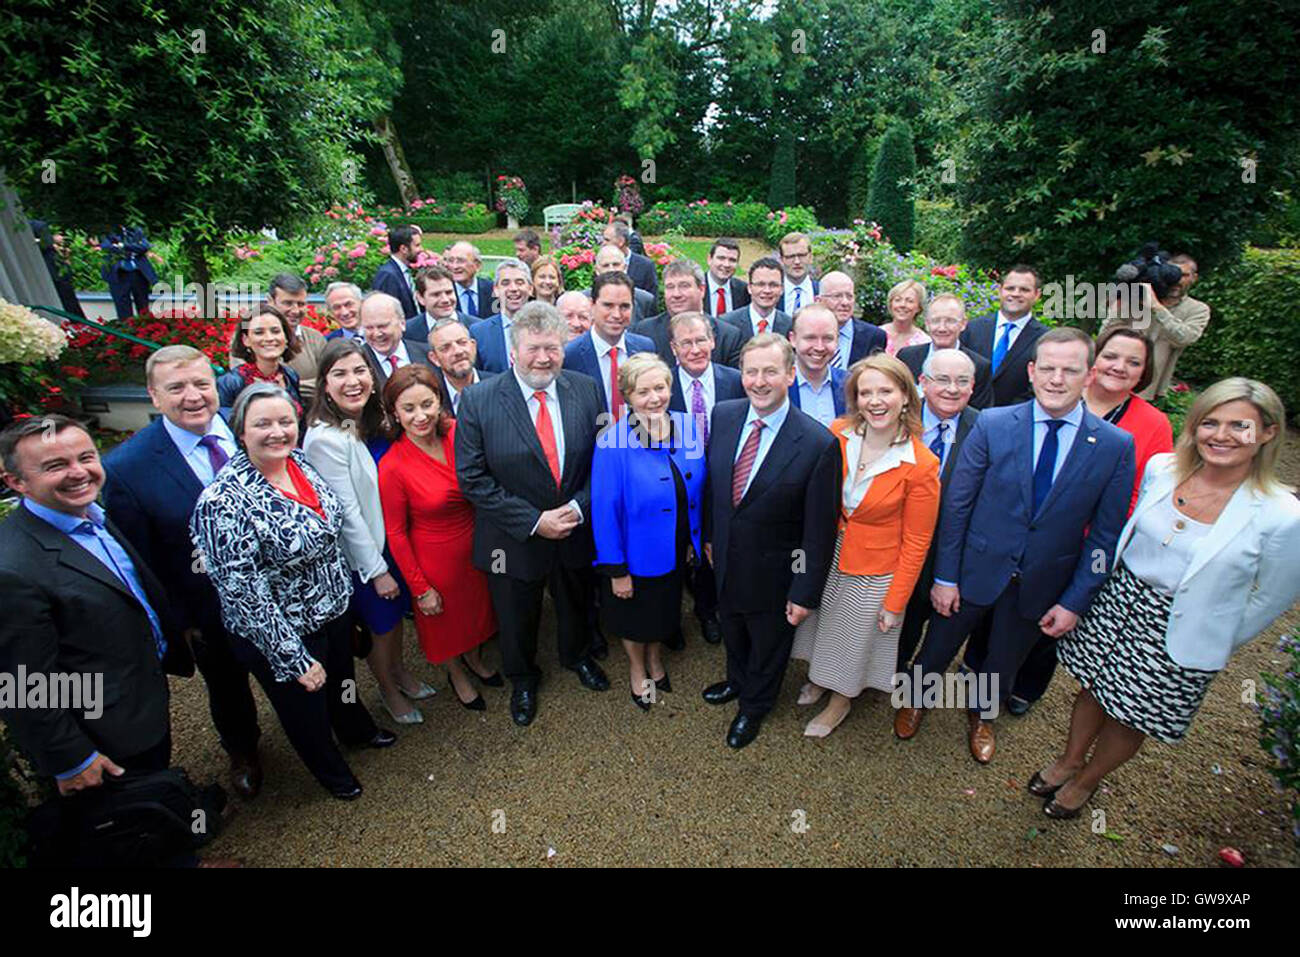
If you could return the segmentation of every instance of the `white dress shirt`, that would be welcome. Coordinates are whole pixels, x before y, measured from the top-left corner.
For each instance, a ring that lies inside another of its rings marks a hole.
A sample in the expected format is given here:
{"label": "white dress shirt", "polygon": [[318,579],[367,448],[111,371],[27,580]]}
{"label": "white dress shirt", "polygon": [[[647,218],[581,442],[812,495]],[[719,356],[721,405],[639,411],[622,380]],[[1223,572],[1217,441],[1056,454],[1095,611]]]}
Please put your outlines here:
{"label": "white dress shirt", "polygon": [[690,413],[692,405],[693,383],[699,381],[702,389],[705,413],[711,419],[712,411],[716,400],[715,379],[711,361],[697,379],[682,367],[678,366],[678,377],[683,396],[686,412]]}
{"label": "white dress shirt", "polygon": [[606,342],[596,331],[593,326],[588,333],[594,345],[601,374],[601,384],[606,397],[607,408],[612,409],[614,404],[613,389],[617,388],[616,384],[611,384],[611,368],[610,353],[612,349],[617,348],[620,365],[625,362],[628,356],[625,340],[625,334],[620,336],[617,342],[613,345]]}
{"label": "white dress shirt", "polygon": [[[174,424],[164,417],[162,425],[188,466],[205,488],[215,478],[207,449],[199,444],[203,436],[197,435]],[[232,457],[238,452],[238,447],[230,430],[220,415],[214,414],[205,434],[213,434],[217,436],[219,445],[228,457]]]}
{"label": "white dress shirt", "polygon": [[[536,391],[543,391],[546,397],[547,407],[555,438],[558,459],[562,475],[565,458],[565,445],[563,425],[557,387],[554,379],[545,390],[536,390],[523,380],[516,369],[512,368],[512,372],[520,389],[528,409],[529,415],[535,428],[541,407],[535,395]],[[581,521],[586,520],[575,498],[568,503],[578,515]],[[536,535],[536,523],[531,533]]]}
{"label": "white dress shirt", "polygon": [[725,302],[725,310],[715,315],[721,315],[735,309],[730,282],[719,283],[712,277],[711,273],[706,273],[707,291],[707,296],[705,304],[705,310],[708,314],[713,315],[713,308],[716,304],[718,289],[722,290]]}
{"label": "white dress shirt", "polygon": [[[1072,410],[1060,419],[1067,424],[1057,430],[1057,453],[1053,471],[1053,481],[1055,481],[1072,447],[1082,421],[1084,408],[1081,399]],[[1047,421],[1053,418],[1035,399],[1033,405],[1034,424],[1033,443],[1033,463],[1036,471],[1040,453],[1048,432]]]}
{"label": "white dress shirt", "polygon": [[774,327],[777,310],[774,308],[768,316],[764,317],[759,314],[752,301],[748,308],[749,317],[751,324],[751,336],[759,334],[759,328],[758,324],[760,320],[768,322],[766,332],[775,332]]}
{"label": "white dress shirt", "polygon": [[1009,323],[1012,329],[1007,348],[1009,352],[1016,340],[1024,329],[1031,317],[1030,312],[1014,321],[1006,317],[999,309],[996,319],[992,349],[996,351],[998,342],[1003,334],[1005,328]]}
{"label": "white dress shirt", "polygon": [[[397,348],[389,355],[397,357],[397,368],[401,368],[409,364],[411,360],[407,351],[404,340],[398,339]],[[389,360],[389,356],[382,355],[367,342],[368,347],[386,376],[391,374],[394,370]]]}
{"label": "white dress shirt", "polygon": [[[786,279],[784,283],[784,299],[785,311],[793,316],[795,309],[812,304],[815,299],[815,293],[813,289],[812,279],[810,275],[806,275],[801,283],[795,284]],[[798,306],[796,308],[794,292],[795,288],[801,292]]]}
{"label": "white dress shirt", "polygon": [[[765,426],[761,429],[757,453],[741,496],[747,492],[786,419],[790,408],[788,396],[780,407],[762,418]],[[741,433],[733,459],[733,463],[738,460],[752,430],[754,421],[760,418],[751,402]]]}
{"label": "white dress shirt", "polygon": [[840,431],[846,437],[845,462],[849,477],[842,485],[842,505],[845,515],[850,515],[856,510],[869,490],[874,477],[906,463],[915,464],[915,456],[912,443],[909,439],[892,445],[862,473],[858,474],[857,466],[861,453],[863,438],[853,424],[847,424]]}

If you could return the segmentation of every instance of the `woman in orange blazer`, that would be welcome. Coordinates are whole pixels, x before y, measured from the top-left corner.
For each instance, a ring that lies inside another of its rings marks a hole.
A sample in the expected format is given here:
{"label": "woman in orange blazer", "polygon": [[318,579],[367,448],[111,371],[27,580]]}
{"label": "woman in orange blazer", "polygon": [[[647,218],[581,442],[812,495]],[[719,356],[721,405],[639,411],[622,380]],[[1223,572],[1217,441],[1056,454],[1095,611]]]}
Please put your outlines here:
{"label": "woman in orange blazer", "polygon": [[834,558],[820,607],[798,626],[791,657],[809,661],[809,679],[798,696],[800,705],[815,703],[830,689],[830,703],[805,729],[805,736],[825,737],[846,718],[853,700],[867,687],[892,692],[899,635],[905,608],[926,559],[940,506],[939,459],[923,445],[921,403],[908,368],[898,359],[879,352],[852,365],[845,383],[847,414],[833,421],[831,429],[840,442],[844,467],[841,513]]}

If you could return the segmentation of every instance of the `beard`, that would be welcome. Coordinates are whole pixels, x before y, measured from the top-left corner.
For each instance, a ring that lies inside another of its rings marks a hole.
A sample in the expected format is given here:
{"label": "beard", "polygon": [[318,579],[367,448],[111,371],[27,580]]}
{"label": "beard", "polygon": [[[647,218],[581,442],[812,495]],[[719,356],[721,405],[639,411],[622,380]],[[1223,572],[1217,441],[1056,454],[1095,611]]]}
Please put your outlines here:
{"label": "beard", "polygon": [[543,371],[532,371],[516,367],[520,378],[532,389],[536,391],[548,389],[552,382],[557,378],[559,370],[555,369]]}

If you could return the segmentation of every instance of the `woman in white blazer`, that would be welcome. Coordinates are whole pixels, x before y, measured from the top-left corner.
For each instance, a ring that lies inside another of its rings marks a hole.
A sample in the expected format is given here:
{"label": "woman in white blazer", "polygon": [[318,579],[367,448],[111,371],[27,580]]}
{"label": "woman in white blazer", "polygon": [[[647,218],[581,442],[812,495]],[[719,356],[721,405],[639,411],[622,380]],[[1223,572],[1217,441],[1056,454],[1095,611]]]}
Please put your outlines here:
{"label": "woman in white blazer", "polygon": [[1183,738],[1210,684],[1235,649],[1263,631],[1300,597],[1300,501],[1274,474],[1285,427],[1284,406],[1271,388],[1252,379],[1230,378],[1207,388],[1191,406],[1174,452],[1152,456],[1145,471],[1139,500],[1117,543],[1115,570],[1076,629],[1058,641],[1058,659],[1080,682],[1064,752],[1029,781],[1029,792],[1045,799],[1044,812],[1055,819],[1076,817],[1106,775],[1129,760],[1149,736],[1170,743]]}
{"label": "woman in white blazer", "polygon": [[408,699],[420,700],[436,693],[428,685],[414,678],[405,668],[402,650],[403,621],[410,608],[409,594],[385,548],[385,530],[379,495],[377,463],[389,446],[380,433],[384,415],[364,348],[357,339],[332,340],[321,353],[317,373],[318,391],[307,419],[311,424],[304,441],[304,453],[341,501],[344,510],[343,547],[353,575],[352,611],[372,634],[372,647],[367,660],[381,690],[383,707],[398,724],[421,724],[423,715]]}

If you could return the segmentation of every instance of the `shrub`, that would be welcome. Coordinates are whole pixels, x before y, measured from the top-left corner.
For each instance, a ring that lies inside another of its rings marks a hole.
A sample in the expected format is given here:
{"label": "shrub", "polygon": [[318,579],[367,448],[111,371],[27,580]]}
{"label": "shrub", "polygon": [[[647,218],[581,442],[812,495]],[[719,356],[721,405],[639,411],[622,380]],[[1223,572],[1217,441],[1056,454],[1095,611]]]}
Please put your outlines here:
{"label": "shrub", "polygon": [[795,206],[784,209],[771,210],[765,204],[754,202],[712,202],[704,198],[688,202],[662,201],[655,204],[640,218],[639,225],[644,235],[717,236],[745,237],[761,239],[773,245],[785,234],[791,231],[811,232],[819,228],[814,211],[809,207]]}
{"label": "shrub", "polygon": [[768,196],[768,205],[774,209],[795,205],[796,197],[795,141],[791,132],[785,131],[778,137],[773,153],[770,170],[770,182]]}
{"label": "shrub", "polygon": [[421,186],[422,191],[427,195],[441,197],[450,204],[469,202],[484,203],[487,198],[483,180],[477,175],[471,173],[429,174],[417,171],[416,180]]}
{"label": "shrub", "polygon": [[878,224],[886,237],[899,252],[908,252],[913,248],[915,229],[915,213],[910,195],[911,181],[916,175],[916,161],[911,130],[906,123],[900,122],[891,126],[883,137],[872,174],[865,218]]}
{"label": "shrub", "polygon": [[1272,386],[1279,394],[1292,420],[1300,414],[1300,279],[1300,249],[1265,250],[1248,248],[1240,262],[1230,268],[1215,270],[1193,287],[1192,294],[1212,306],[1211,321],[1204,335],[1181,355],[1176,372],[1179,378],[1202,386],[1227,376],[1248,375]]}
{"label": "shrub", "polygon": [[1278,650],[1289,658],[1285,674],[1265,673],[1261,676],[1264,688],[1262,705],[1256,706],[1260,716],[1260,744],[1273,761],[1268,771],[1274,777],[1278,790],[1287,795],[1291,813],[1293,834],[1300,843],[1300,636],[1292,634],[1281,639]]}
{"label": "shrub", "polygon": [[1186,415],[1199,393],[1189,388],[1186,383],[1177,382],[1162,396],[1154,403],[1169,419],[1175,440],[1180,435]]}
{"label": "shrub", "polygon": [[781,237],[791,232],[809,233],[819,228],[816,218],[810,207],[794,206],[787,209],[779,209],[768,213],[762,236],[771,246],[776,247]]}
{"label": "shrub", "polygon": [[497,193],[496,208],[498,212],[503,212],[517,219],[522,219],[527,215],[529,208],[529,198],[526,185],[519,176],[508,176],[503,174],[497,177]]}
{"label": "shrub", "polygon": [[947,201],[915,200],[915,233],[914,248],[934,258],[948,262],[958,261],[961,256],[962,231],[960,219],[953,204]]}

